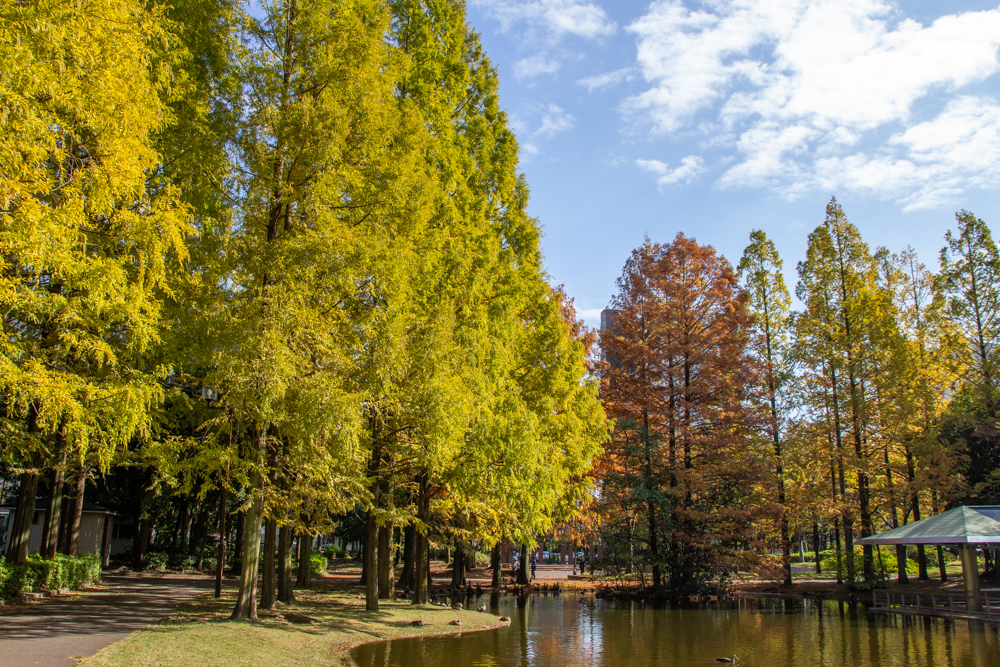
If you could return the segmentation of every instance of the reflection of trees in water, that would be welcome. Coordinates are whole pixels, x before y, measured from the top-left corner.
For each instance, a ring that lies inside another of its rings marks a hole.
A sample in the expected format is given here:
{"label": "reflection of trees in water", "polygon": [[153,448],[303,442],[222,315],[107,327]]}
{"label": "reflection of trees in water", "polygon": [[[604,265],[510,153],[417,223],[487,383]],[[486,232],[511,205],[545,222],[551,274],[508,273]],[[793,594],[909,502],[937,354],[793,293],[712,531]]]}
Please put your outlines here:
{"label": "reflection of trees in water", "polygon": [[614,605],[584,595],[491,597],[490,606],[498,613],[512,617],[510,628],[455,637],[429,637],[367,647],[354,655],[360,667],[436,667],[440,665],[492,665],[496,667],[549,667],[584,664],[595,667],[675,667],[712,663],[716,656],[740,655],[745,666],[782,667],[821,665],[831,667],[997,667],[1000,663],[1000,634],[995,627],[973,629],[963,622],[869,614],[866,607],[837,601],[792,600],[745,601],[738,606],[706,606],[696,609],[656,609],[632,602]]}
{"label": "reflection of trees in water", "polygon": [[521,652],[521,663],[522,667],[528,667],[530,664],[530,659],[528,641],[528,595],[520,595],[517,600],[517,613],[519,625],[519,636]]}

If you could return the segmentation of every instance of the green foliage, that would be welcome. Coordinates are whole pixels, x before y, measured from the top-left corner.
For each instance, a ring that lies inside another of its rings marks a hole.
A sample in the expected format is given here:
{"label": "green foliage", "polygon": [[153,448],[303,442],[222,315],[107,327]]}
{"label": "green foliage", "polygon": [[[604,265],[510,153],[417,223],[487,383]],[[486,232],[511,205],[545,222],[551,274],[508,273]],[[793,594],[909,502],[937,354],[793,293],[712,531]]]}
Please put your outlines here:
{"label": "green foliage", "polygon": [[55,559],[41,559],[35,553],[23,565],[9,566],[0,566],[0,599],[8,599],[24,593],[63,588],[75,589],[88,584],[98,583],[101,579],[101,566],[99,558],[93,554],[86,553],[75,557],[58,554]]}
{"label": "green foliage", "polygon": [[145,555],[144,562],[144,569],[161,571],[168,569],[170,558],[169,554],[162,552],[150,552]]}
{"label": "green foliage", "polygon": [[171,553],[168,559],[168,567],[172,569],[189,570],[195,570],[197,563],[197,559],[194,555],[177,553]]}
{"label": "green foliage", "polygon": [[326,574],[329,567],[329,563],[327,557],[321,554],[313,553],[310,559],[310,569],[313,574]]}
{"label": "green foliage", "polygon": [[53,560],[43,560],[37,557],[37,554],[32,554],[27,561],[26,565],[34,571],[37,585],[40,589],[57,589],[66,586],[64,580],[69,573],[70,568],[68,563],[65,563],[63,559],[58,557]]}
{"label": "green foliage", "polygon": [[[898,564],[895,549],[883,549],[875,553],[874,560],[877,571],[881,569],[888,575],[894,576],[897,571]],[[821,571],[837,573],[837,562],[835,550],[821,552]],[[856,549],[854,553],[856,571],[861,572],[863,568],[863,555],[861,549]],[[918,570],[916,560],[908,557],[906,570],[908,574],[917,574]],[[841,566],[839,574],[841,578],[846,577],[846,554],[841,554]]]}
{"label": "green foliage", "polygon": [[147,178],[160,162],[152,138],[166,120],[161,93],[170,76],[154,55],[169,41],[159,11],[135,0],[87,0],[70,3],[50,1],[6,4],[0,10],[0,81],[5,81],[4,106],[0,121],[0,299],[5,325],[0,350],[0,391],[9,416],[21,420],[22,438],[9,437],[3,455],[32,457],[42,444],[38,435],[59,432],[81,459],[92,448],[102,469],[132,438],[148,436],[151,409],[159,401],[161,368],[143,365],[142,356],[159,340],[163,282],[169,262],[185,257],[186,215],[173,187],[149,189]]}
{"label": "green foliage", "polygon": [[6,600],[25,593],[31,592],[35,589],[37,582],[37,571],[29,565],[23,564],[21,565],[8,565],[2,574],[4,578],[0,585],[0,598]]}
{"label": "green foliage", "polygon": [[347,551],[332,544],[329,544],[322,548],[322,555],[329,560],[338,559],[347,557]]}

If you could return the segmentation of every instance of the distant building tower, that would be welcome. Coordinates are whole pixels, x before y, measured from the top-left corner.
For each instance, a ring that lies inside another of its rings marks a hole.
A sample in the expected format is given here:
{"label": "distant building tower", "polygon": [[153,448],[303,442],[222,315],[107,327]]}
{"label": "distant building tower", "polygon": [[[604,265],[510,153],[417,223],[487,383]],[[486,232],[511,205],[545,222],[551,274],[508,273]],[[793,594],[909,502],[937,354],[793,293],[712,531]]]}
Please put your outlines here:
{"label": "distant building tower", "polygon": [[[608,309],[601,310],[601,318],[600,331],[605,332],[614,333],[615,331],[617,318],[620,312],[618,309]],[[609,363],[614,367],[618,367],[609,354],[602,345],[602,360]]]}
{"label": "distant building tower", "polygon": [[[617,319],[620,311],[616,309],[604,309],[601,313],[601,324],[600,328],[602,332],[614,333]],[[617,369],[620,365],[614,354],[609,352],[603,344],[601,346],[601,359],[608,364],[608,368]],[[610,386],[614,387],[614,379],[610,378]]]}
{"label": "distant building tower", "polygon": [[602,331],[610,331],[613,327],[619,311],[615,309],[603,309],[601,312],[601,323],[600,327]]}

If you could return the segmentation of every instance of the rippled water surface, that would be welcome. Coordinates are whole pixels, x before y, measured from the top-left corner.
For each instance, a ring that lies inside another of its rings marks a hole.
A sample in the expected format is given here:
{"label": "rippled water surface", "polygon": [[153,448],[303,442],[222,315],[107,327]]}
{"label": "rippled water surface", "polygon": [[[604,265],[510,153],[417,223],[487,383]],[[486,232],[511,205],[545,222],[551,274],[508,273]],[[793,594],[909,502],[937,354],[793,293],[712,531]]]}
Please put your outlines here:
{"label": "rippled water surface", "polygon": [[559,596],[538,596],[520,600],[508,596],[494,601],[493,612],[512,617],[510,626],[499,630],[386,642],[359,647],[351,655],[360,667],[525,667],[529,666],[656,667],[716,665],[715,657],[738,654],[740,666],[789,667],[803,665],[866,667],[1000,667],[1000,634],[995,627],[971,626],[967,623],[870,615],[864,606],[835,602],[777,600],[738,606],[680,610],[659,609],[637,603],[610,603],[583,595],[563,593]]}

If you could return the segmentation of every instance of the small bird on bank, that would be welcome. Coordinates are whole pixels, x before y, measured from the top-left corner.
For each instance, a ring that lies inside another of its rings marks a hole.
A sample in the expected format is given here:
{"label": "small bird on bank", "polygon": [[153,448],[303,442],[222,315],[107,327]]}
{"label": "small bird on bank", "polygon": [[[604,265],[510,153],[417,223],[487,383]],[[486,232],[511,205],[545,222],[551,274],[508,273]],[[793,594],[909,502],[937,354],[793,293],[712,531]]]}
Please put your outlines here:
{"label": "small bird on bank", "polygon": [[724,657],[720,657],[716,658],[716,662],[723,663],[731,663],[735,664],[739,659],[737,655],[733,654],[730,658]]}

